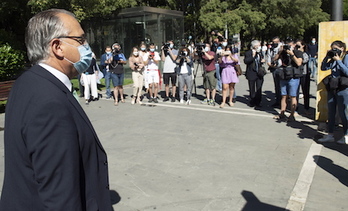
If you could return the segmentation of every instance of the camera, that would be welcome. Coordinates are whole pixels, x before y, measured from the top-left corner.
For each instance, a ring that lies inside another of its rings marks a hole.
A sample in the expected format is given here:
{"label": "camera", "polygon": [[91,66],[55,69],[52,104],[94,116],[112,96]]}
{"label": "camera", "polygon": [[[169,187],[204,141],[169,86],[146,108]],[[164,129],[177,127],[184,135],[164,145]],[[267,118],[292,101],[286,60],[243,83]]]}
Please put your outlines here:
{"label": "camera", "polygon": [[204,43],[196,43],[195,46],[197,54],[201,56],[202,55],[204,51],[205,45]]}
{"label": "camera", "polygon": [[283,46],[283,50],[286,50],[284,51],[289,50],[291,49],[291,46],[287,44],[284,44]]}
{"label": "camera", "polygon": [[181,51],[180,55],[181,57],[185,57],[186,55],[184,51]]}
{"label": "camera", "polygon": [[153,52],[149,52],[149,58],[153,59],[152,58],[154,57],[155,53]]}
{"label": "camera", "polygon": [[327,56],[331,58],[332,58],[337,55],[341,55],[342,51],[336,48],[333,49],[328,51]]}
{"label": "camera", "polygon": [[134,64],[135,66],[139,66],[139,64],[135,62]]}
{"label": "camera", "polygon": [[164,51],[168,51],[168,50],[170,47],[170,43],[163,43],[163,49]]}

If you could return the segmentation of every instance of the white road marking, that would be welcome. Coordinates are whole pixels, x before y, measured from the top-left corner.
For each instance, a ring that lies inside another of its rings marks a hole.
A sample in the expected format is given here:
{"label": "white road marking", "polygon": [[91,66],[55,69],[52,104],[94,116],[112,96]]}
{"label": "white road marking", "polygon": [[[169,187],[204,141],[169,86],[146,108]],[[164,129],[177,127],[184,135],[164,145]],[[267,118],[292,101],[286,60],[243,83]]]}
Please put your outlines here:
{"label": "white road marking", "polygon": [[313,156],[316,155],[320,155],[321,150],[323,146],[314,142],[313,142],[307,154],[306,160],[305,161],[303,165],[297,181],[294,187],[287,205],[286,208],[287,210],[296,211],[302,211],[304,208],[308,195],[311,184],[313,180],[314,175],[318,160],[313,161]]}

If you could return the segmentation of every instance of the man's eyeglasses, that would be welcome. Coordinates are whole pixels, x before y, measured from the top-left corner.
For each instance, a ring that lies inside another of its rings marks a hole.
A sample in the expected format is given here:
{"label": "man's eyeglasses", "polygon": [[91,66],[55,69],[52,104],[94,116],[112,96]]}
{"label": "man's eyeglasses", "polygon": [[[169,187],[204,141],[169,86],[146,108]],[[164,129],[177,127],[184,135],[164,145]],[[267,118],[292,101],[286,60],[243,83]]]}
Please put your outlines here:
{"label": "man's eyeglasses", "polygon": [[61,36],[57,37],[58,39],[63,38],[67,38],[72,39],[76,41],[80,44],[83,45],[87,43],[87,40],[85,36]]}

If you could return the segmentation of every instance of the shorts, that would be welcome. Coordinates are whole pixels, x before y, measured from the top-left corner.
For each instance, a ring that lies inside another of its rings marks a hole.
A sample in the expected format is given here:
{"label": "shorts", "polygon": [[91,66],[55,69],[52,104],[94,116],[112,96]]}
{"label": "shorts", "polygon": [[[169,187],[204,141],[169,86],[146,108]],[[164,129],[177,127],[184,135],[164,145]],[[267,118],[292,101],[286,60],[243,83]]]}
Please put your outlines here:
{"label": "shorts", "polygon": [[281,94],[283,96],[287,96],[296,97],[298,93],[298,91],[300,80],[299,78],[294,79],[293,77],[293,79],[285,80],[280,80],[280,84]]}
{"label": "shorts", "polygon": [[159,83],[159,75],[158,71],[154,70],[148,70],[150,71],[146,71],[145,75],[147,84],[158,83]]}
{"label": "shorts", "polygon": [[169,85],[170,80],[172,85],[172,86],[176,86],[177,76],[177,74],[175,73],[163,73],[163,80],[165,85]]}
{"label": "shorts", "polygon": [[216,88],[217,81],[216,76],[216,70],[211,71],[207,72],[206,72],[204,76],[204,82],[203,80],[204,89],[208,89],[212,90]]}
{"label": "shorts", "polygon": [[110,76],[111,79],[114,87],[118,86],[122,86],[124,81],[124,73],[119,74],[113,73],[111,73]]}

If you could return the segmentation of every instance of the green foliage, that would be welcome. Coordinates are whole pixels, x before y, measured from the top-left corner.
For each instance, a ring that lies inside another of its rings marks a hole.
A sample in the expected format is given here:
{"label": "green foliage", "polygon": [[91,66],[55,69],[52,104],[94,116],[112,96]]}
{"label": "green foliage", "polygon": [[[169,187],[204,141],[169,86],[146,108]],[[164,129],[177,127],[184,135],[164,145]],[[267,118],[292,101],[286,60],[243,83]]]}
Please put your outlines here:
{"label": "green foliage", "polygon": [[0,81],[8,80],[13,78],[15,76],[23,69],[24,65],[24,56],[22,52],[17,50],[15,50],[8,44],[2,44],[4,45],[0,45]]}

